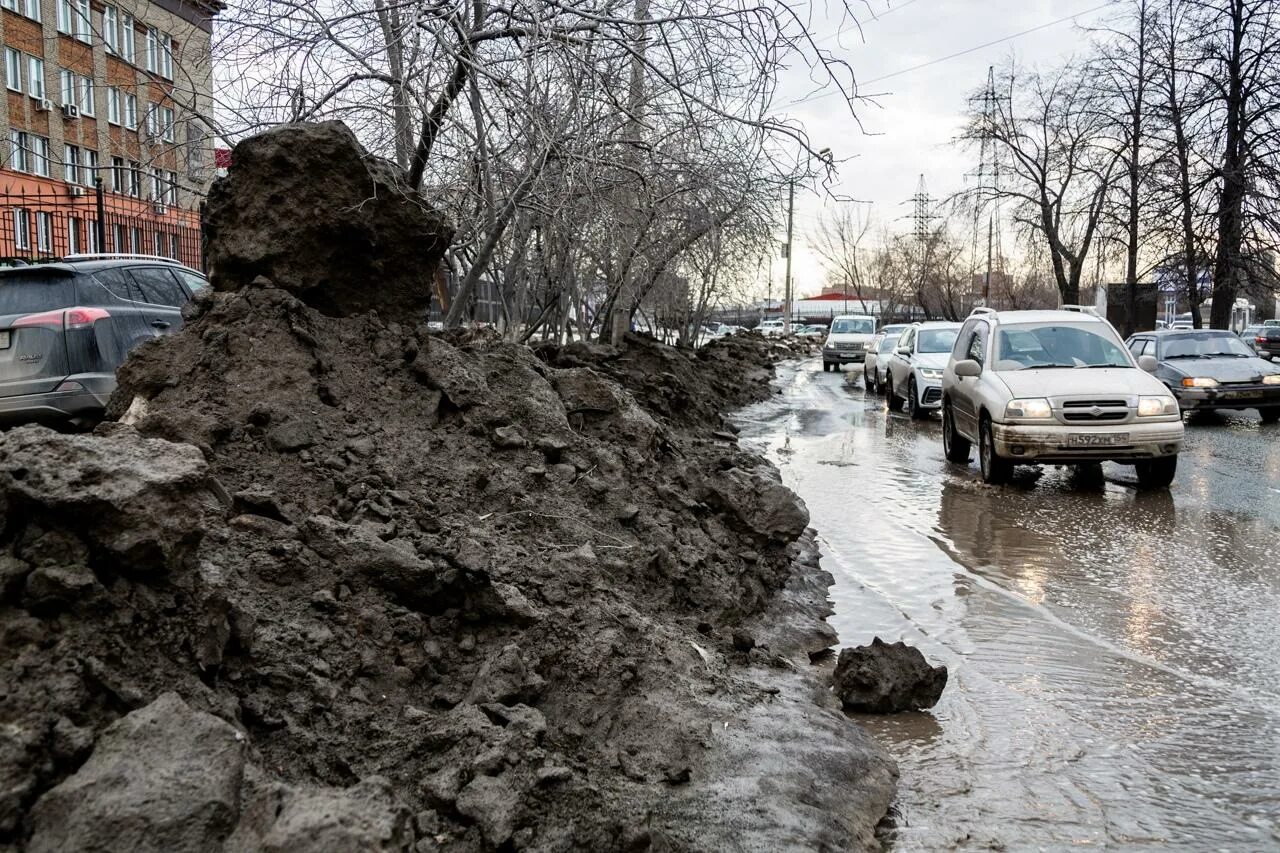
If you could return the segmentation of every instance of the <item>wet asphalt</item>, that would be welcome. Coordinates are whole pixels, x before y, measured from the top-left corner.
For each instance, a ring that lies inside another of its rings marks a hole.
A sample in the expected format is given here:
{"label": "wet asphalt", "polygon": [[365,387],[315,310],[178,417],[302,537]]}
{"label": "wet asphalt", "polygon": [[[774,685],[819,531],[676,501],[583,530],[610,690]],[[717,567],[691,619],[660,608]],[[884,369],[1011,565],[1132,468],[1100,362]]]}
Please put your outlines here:
{"label": "wet asphalt", "polygon": [[943,700],[930,713],[858,718],[891,748],[903,773],[887,839],[893,850],[991,849],[1280,850],[1280,424],[1263,426],[1252,411],[1189,422],[1176,480],[1170,492],[1138,492],[1130,467],[1106,465],[1100,478],[1058,468],[1022,469],[1009,487],[983,485],[975,464],[954,466],[943,459],[939,418],[914,423],[862,389],[860,366],[829,375],[813,360],[780,367],[777,396],[740,414],[743,444],[766,453],[807,504],[823,551],[823,565],[834,575],[832,623],[846,646],[902,638],[951,671]]}

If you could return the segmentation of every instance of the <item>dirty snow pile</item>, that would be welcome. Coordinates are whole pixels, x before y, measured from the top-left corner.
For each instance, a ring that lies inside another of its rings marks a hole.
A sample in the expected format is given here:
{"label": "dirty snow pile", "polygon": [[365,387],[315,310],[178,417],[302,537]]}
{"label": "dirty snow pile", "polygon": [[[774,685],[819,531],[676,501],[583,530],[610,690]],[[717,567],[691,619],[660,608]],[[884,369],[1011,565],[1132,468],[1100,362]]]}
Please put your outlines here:
{"label": "dirty snow pile", "polygon": [[[803,544],[808,512],[763,460],[739,448],[724,413],[769,393],[771,350],[750,335],[719,341],[691,354],[637,336],[621,349],[581,343],[532,349],[482,333],[430,334],[411,307],[414,289],[398,280],[380,304],[384,272],[364,277],[351,265],[287,276],[288,251],[312,258],[319,244],[374,265],[406,228],[440,222],[397,190],[340,125],[287,126],[240,144],[231,176],[215,189],[208,211],[216,291],[192,304],[184,331],[138,348],[123,368],[107,421],[89,436],[22,427],[0,437],[0,850],[601,850],[866,847],[891,795],[896,771],[882,749],[843,717],[807,661],[833,641],[825,623],[825,583]],[[287,227],[262,230],[262,198],[302,198]],[[404,210],[352,212],[368,197]]]}

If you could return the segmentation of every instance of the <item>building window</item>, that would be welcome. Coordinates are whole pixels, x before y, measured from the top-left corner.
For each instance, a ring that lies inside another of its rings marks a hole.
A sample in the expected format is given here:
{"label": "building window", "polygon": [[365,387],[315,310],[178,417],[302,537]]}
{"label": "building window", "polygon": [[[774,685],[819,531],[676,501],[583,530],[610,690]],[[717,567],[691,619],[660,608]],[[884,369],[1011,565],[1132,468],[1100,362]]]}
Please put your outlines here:
{"label": "building window", "polygon": [[137,119],[137,96],[133,94],[124,94],[124,126],[129,129],[137,129],[138,124]]}
{"label": "building window", "polygon": [[23,92],[22,73],[23,64],[21,52],[11,47],[4,47],[7,89],[18,92]]}
{"label": "building window", "polygon": [[40,20],[40,0],[0,0],[0,6],[38,21]]}
{"label": "building window", "polygon": [[168,79],[172,79],[173,73],[173,41],[170,35],[161,31],[154,27],[149,27],[147,33],[145,66],[146,70]]}
{"label": "building window", "polygon": [[141,197],[142,193],[142,172],[140,164],[134,161],[130,161],[129,166],[129,195],[136,197]]}
{"label": "building window", "polygon": [[95,107],[94,84],[92,78],[83,76],[78,79],[79,84],[80,96],[79,104],[81,113],[88,116],[95,116]]}
{"label": "building window", "polygon": [[134,17],[130,14],[122,13],[121,29],[120,56],[129,63],[135,63],[135,41],[136,25]]}
{"label": "building window", "polygon": [[57,28],[60,33],[72,35],[79,40],[87,43],[91,43],[90,10],[89,0],[57,0]]}
{"label": "building window", "polygon": [[177,174],[172,171],[165,171],[166,185],[166,202],[171,206],[176,206],[178,202]]}
{"label": "building window", "polygon": [[15,129],[10,129],[10,157],[9,162],[12,169],[24,172],[28,170],[28,158],[26,133]]}
{"label": "building window", "polygon": [[45,211],[36,211],[36,221],[37,247],[39,251],[49,254],[53,251],[52,233],[53,229],[53,218],[52,213]]}
{"label": "building window", "polygon": [[80,219],[74,216],[68,216],[67,229],[68,254],[78,254],[83,251],[82,234],[82,223]]}
{"label": "building window", "polygon": [[28,134],[30,142],[30,171],[34,174],[45,177],[51,177],[49,141],[47,138],[32,134]]}
{"label": "building window", "polygon": [[81,183],[80,166],[81,159],[80,157],[81,151],[76,145],[66,145],[64,156],[64,178],[68,183],[77,184]]}
{"label": "building window", "polygon": [[164,231],[157,231],[154,235],[154,254],[157,256],[164,256],[167,248]]}
{"label": "building window", "polygon": [[140,253],[143,241],[141,228],[134,227],[130,229],[130,239],[129,252],[135,254]]}
{"label": "building window", "polygon": [[172,233],[170,236],[170,257],[176,260],[180,258],[180,247],[179,238],[177,233]]}
{"label": "building window", "polygon": [[110,124],[119,125],[121,122],[121,94],[119,89],[112,87],[107,90],[108,120]]}
{"label": "building window", "polygon": [[98,220],[88,220],[86,224],[87,228],[87,235],[88,251],[92,253],[97,253],[103,251],[98,239]]}
{"label": "building window", "polygon": [[44,73],[44,61],[40,58],[28,54],[27,58],[28,66],[28,91],[31,97],[43,100],[46,96]]}
{"label": "building window", "polygon": [[82,169],[82,173],[85,185],[91,187],[96,186],[96,181],[99,171],[99,156],[97,150],[86,149],[84,152],[84,165]]}
{"label": "building window", "polygon": [[12,210],[13,218],[15,248],[19,250],[30,250],[30,225],[28,211],[23,208],[16,208]]}
{"label": "building window", "polygon": [[164,187],[163,170],[154,167],[151,171],[151,176],[152,191],[150,197],[152,201],[162,202],[164,198]]}
{"label": "building window", "polygon": [[125,160],[121,157],[112,156],[111,179],[111,188],[113,192],[124,193],[127,182]]}
{"label": "building window", "polygon": [[168,107],[159,107],[160,119],[160,126],[161,136],[164,141],[171,142],[175,142],[175,114],[173,109]]}
{"label": "building window", "polygon": [[103,15],[103,39],[107,52],[119,54],[119,11],[115,6],[104,6]]}
{"label": "building window", "polygon": [[120,253],[125,252],[125,230],[123,225],[119,224],[115,224],[112,228],[112,236],[114,251]]}

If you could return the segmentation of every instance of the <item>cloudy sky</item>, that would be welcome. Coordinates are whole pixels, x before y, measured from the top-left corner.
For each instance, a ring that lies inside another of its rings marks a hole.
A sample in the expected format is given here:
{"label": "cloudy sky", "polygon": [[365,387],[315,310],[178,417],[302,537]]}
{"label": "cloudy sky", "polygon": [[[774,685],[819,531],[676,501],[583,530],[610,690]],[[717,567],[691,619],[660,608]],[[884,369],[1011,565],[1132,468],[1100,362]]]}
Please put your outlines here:
{"label": "cloudy sky", "polygon": [[[799,72],[783,82],[778,111],[802,120],[816,147],[830,147],[842,163],[836,193],[868,202],[863,206],[875,220],[896,229],[909,230],[910,200],[923,173],[930,195],[941,198],[962,188],[976,164],[953,144],[969,95],[985,83],[988,66],[1015,54],[1021,63],[1050,65],[1082,49],[1085,37],[1077,26],[1099,23],[1108,13],[1103,0],[868,0],[877,17],[863,11],[861,35],[855,28],[835,38],[838,27],[815,27],[823,46],[838,52],[855,70],[862,94],[877,93],[876,102],[858,105],[861,129],[835,95],[813,97],[813,86]],[[822,266],[803,236],[814,231],[828,201],[811,190],[796,193],[796,232],[801,242],[796,246],[793,273],[797,294],[816,293],[824,283]],[[774,281],[783,281],[783,262],[776,262]],[[784,109],[786,103],[809,98]]]}

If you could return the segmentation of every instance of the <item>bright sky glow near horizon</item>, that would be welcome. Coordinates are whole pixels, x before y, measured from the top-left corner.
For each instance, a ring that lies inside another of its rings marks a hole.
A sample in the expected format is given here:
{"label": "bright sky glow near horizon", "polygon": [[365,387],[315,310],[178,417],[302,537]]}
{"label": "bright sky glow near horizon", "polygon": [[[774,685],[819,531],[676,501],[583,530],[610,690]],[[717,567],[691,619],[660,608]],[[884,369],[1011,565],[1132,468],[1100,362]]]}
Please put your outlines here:
{"label": "bright sky glow near horizon", "polygon": [[[782,105],[813,96],[813,86],[803,68],[783,80],[777,100],[779,112],[802,120],[815,148],[829,147],[841,165],[833,193],[860,200],[874,222],[899,232],[910,229],[911,198],[923,173],[930,195],[937,200],[961,190],[976,165],[972,157],[951,143],[961,127],[969,96],[985,83],[988,66],[1001,63],[1012,52],[1021,64],[1051,66],[1085,49],[1088,36],[1078,25],[1097,25],[1113,12],[1096,0],[867,0],[872,10],[860,13],[861,33],[847,24],[840,38],[815,26],[821,44],[849,61],[859,81],[883,81],[861,84],[860,94],[876,94],[874,101],[857,104],[858,123],[834,93],[783,109]],[[829,201],[812,189],[796,187],[793,277],[797,297],[816,293],[825,285],[825,272],[809,241]],[[780,253],[773,259],[773,298],[781,298],[785,265]],[[1008,40],[901,74],[904,70],[1001,39]],[[785,209],[779,237],[785,240]]]}

